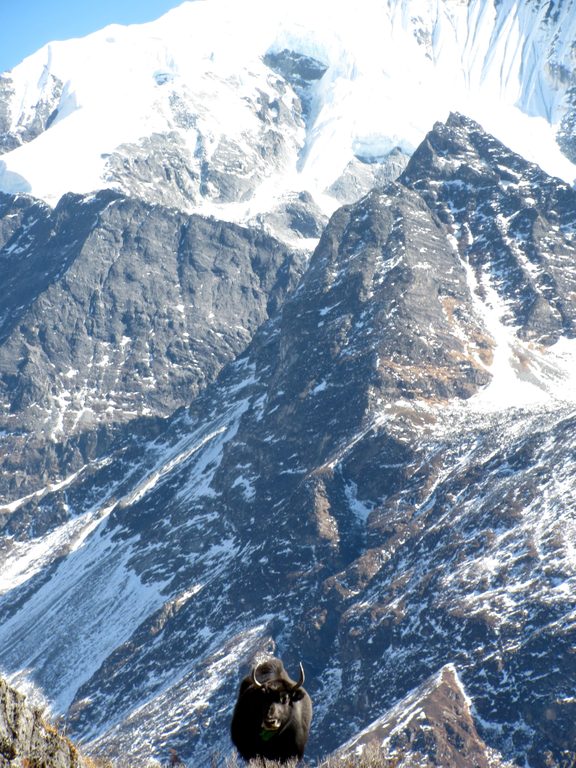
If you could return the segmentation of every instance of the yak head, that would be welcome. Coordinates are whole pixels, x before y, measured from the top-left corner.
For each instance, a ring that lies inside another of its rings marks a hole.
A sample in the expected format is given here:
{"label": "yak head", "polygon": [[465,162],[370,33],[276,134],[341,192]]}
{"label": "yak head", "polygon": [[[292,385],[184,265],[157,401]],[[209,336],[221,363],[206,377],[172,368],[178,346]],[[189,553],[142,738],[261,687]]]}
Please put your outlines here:
{"label": "yak head", "polygon": [[251,682],[259,694],[258,698],[260,706],[261,718],[261,738],[266,740],[283,730],[292,718],[294,703],[303,699],[306,694],[303,688],[304,680],[304,671],[301,663],[299,680],[295,683],[286,675],[270,677],[263,676],[261,680],[258,679],[256,666],[252,671]]}

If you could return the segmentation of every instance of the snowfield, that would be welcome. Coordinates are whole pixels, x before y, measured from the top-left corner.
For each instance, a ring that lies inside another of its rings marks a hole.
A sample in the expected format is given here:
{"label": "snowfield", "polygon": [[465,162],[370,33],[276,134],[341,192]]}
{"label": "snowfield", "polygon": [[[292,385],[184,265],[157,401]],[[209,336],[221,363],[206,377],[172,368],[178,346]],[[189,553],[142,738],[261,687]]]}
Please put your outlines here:
{"label": "snowfield", "polygon": [[[208,195],[200,209],[237,219],[252,216],[289,191],[309,190],[329,213],[336,205],[325,193],[352,161],[380,162],[397,149],[409,156],[433,124],[454,110],[470,116],[503,142],[550,173],[571,183],[576,177],[576,168],[560,151],[554,138],[567,107],[564,72],[573,69],[571,42],[576,36],[576,17],[565,4],[559,25],[550,25],[541,9],[513,0],[465,3],[364,0],[359,4],[333,3],[323,0],[264,3],[260,0],[204,0],[184,3],[152,23],[125,27],[113,25],[81,39],[50,43],[7,73],[10,131],[22,144],[4,155],[0,165],[0,189],[9,192],[28,192],[53,204],[67,191],[87,193],[109,185],[107,158],[120,147],[157,134],[178,136],[191,169],[200,146],[206,162],[224,142],[248,158],[261,120],[255,110],[263,93],[272,101],[278,96],[273,84],[277,77],[262,61],[266,54],[288,51],[322,62],[327,71],[309,87],[310,112],[306,122],[290,126],[290,155],[279,167],[265,157],[267,186],[238,208],[214,204]],[[47,113],[46,128],[30,140],[24,133],[43,105]],[[294,110],[291,86],[280,98],[287,110]]]}

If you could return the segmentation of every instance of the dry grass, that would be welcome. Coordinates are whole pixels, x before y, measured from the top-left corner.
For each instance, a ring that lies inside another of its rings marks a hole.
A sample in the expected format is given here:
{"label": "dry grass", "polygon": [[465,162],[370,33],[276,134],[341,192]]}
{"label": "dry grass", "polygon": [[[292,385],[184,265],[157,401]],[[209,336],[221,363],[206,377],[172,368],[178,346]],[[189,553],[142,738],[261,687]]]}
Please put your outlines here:
{"label": "dry grass", "polygon": [[[224,757],[218,754],[211,756],[209,764],[210,768],[397,768],[399,760],[386,757],[378,747],[367,749],[361,757],[351,756],[344,758],[329,757],[321,762],[312,764],[306,761],[299,763],[295,760],[287,763],[281,763],[274,761],[262,759],[251,760],[248,765],[235,754]],[[116,760],[88,757],[83,756],[83,760],[86,768],[146,768],[146,764],[134,763],[120,759]],[[171,766],[184,766],[184,763],[172,763],[168,760],[161,764],[167,768]]]}
{"label": "dry grass", "polygon": [[[315,768],[397,768],[400,759],[387,757],[382,749],[377,745],[368,745],[361,756],[355,755],[344,757],[329,757],[317,764]],[[247,768],[305,768],[313,768],[312,764],[305,761],[300,765],[297,760],[281,764],[275,761],[259,759],[250,761]],[[240,768],[247,765],[234,754],[222,760],[217,756],[212,757],[211,768]]]}
{"label": "dry grass", "polygon": [[[252,760],[248,765],[235,754],[224,756],[216,754],[211,757],[209,762],[210,768],[397,768],[400,759],[386,757],[382,750],[377,746],[368,746],[361,756],[329,757],[317,764],[305,761],[301,764],[296,760],[287,763],[283,763],[262,759]],[[82,757],[86,768],[146,768],[145,765],[99,758]],[[168,768],[172,766],[183,766],[183,763],[172,763],[168,761],[161,763]]]}
{"label": "dry grass", "polygon": [[107,759],[94,758],[87,756],[83,756],[83,761],[86,767],[87,768],[115,768],[113,762]]}

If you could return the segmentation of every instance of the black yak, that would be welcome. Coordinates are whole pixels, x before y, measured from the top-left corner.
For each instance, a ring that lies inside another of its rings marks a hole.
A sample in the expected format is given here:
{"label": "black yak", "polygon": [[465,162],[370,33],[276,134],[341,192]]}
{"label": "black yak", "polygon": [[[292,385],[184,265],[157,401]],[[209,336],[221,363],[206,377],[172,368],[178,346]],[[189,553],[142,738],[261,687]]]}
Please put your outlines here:
{"label": "black yak", "polygon": [[231,723],[231,738],[243,759],[248,760],[258,757],[281,762],[302,758],[308,737],[312,715],[312,702],[304,687],[304,671],[301,663],[299,680],[295,682],[287,674],[281,661],[276,658],[271,658],[255,666],[250,674],[242,680]]}

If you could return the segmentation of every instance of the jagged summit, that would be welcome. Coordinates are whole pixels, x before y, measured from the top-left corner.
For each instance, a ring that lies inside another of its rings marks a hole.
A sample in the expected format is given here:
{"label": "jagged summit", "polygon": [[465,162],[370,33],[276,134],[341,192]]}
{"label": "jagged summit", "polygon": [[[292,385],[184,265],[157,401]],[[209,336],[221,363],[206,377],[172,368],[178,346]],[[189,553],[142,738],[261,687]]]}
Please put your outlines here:
{"label": "jagged summit", "polygon": [[492,392],[505,396],[506,388],[515,387],[514,402],[545,400],[552,394],[559,399],[567,398],[572,386],[572,340],[575,334],[573,265],[576,245],[576,193],[570,186],[548,176],[536,165],[527,162],[484,131],[476,122],[454,113],[445,124],[437,123],[414,154],[401,179],[402,183],[417,192],[448,229],[462,264],[468,272],[468,280],[485,328],[494,339],[492,371],[494,378]]}

